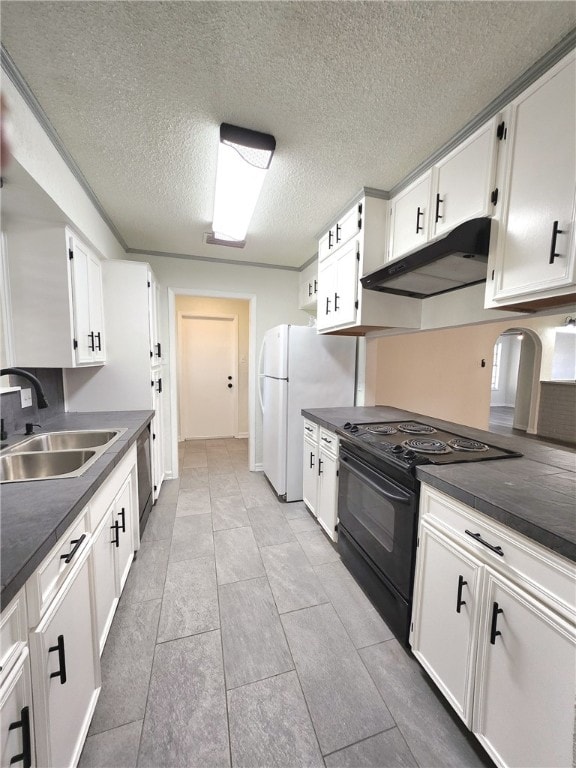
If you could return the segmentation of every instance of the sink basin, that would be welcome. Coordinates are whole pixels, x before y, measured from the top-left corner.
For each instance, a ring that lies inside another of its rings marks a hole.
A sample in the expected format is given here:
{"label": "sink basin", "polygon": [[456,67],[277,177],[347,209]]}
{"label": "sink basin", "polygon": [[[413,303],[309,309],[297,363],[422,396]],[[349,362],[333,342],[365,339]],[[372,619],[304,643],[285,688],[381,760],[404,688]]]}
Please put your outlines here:
{"label": "sink basin", "polygon": [[95,430],[93,431],[71,431],[51,432],[34,436],[21,442],[5,451],[5,454],[39,451],[62,451],[75,450],[105,446],[109,444],[125,430]]}
{"label": "sink basin", "polygon": [[58,451],[27,453],[17,453],[0,456],[0,482],[13,482],[60,477],[76,476],[96,454],[96,450],[69,450],[67,451]]}
{"label": "sink basin", "polygon": [[17,482],[76,477],[82,474],[122,435],[126,432],[128,428],[110,428],[97,430],[84,430],[56,431],[32,436],[0,452],[0,483]]}

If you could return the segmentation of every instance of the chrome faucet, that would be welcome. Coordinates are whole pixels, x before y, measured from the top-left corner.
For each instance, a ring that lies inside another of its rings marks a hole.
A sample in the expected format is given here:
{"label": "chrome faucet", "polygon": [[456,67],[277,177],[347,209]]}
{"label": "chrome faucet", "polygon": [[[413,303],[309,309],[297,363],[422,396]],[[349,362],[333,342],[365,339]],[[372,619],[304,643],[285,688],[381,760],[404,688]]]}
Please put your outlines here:
{"label": "chrome faucet", "polygon": [[33,386],[36,393],[38,409],[42,409],[48,407],[48,403],[45,396],[41,383],[36,377],[27,371],[19,368],[2,368],[0,371],[0,376],[5,375],[14,375],[22,377],[28,380]]}

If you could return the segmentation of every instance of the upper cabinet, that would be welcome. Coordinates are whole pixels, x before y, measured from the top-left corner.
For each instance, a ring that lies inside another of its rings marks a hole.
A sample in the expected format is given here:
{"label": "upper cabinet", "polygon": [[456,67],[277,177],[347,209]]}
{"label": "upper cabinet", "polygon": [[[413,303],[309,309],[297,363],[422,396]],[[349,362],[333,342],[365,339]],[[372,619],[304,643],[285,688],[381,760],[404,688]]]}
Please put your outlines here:
{"label": "upper cabinet", "polygon": [[575,262],[576,108],[576,55],[571,53],[513,101],[506,116],[507,128],[501,169],[504,191],[496,244],[492,250],[486,296],[486,307],[516,306],[530,308],[560,303],[558,297],[569,299],[574,292]]}
{"label": "upper cabinet", "polygon": [[388,202],[383,199],[366,195],[345,214],[319,241],[317,327],[319,332],[344,333],[354,335],[362,335],[368,331],[387,326],[415,328],[420,325],[420,308],[417,301],[396,296],[382,296],[362,288],[359,282],[360,278],[384,263],[386,256],[387,238]]}
{"label": "upper cabinet", "polygon": [[318,263],[316,259],[314,262],[310,264],[300,273],[299,288],[299,308],[306,311],[316,313],[318,286]]}
{"label": "upper cabinet", "polygon": [[52,367],[71,368],[104,364],[106,360],[101,261],[96,254],[69,229],[59,225],[36,227],[31,227],[6,232],[6,252],[8,267],[12,316],[13,364],[24,367]]}
{"label": "upper cabinet", "polygon": [[499,139],[502,132],[499,117],[494,117],[438,162],[428,171],[392,199],[390,206],[391,222],[388,260],[394,260],[425,245],[430,241],[445,235],[457,226],[467,220],[493,215],[498,198],[495,182],[496,164]]}
{"label": "upper cabinet", "polygon": [[497,193],[494,186],[498,142],[502,129],[499,129],[499,117],[495,117],[484,125],[434,166],[434,190],[430,237],[434,238],[446,234],[458,225],[467,220],[493,215],[497,201]]}
{"label": "upper cabinet", "polygon": [[429,171],[392,199],[390,207],[391,223],[389,250],[389,259],[393,260],[408,252],[426,244],[429,238],[430,226],[430,205],[432,190],[432,171]]}

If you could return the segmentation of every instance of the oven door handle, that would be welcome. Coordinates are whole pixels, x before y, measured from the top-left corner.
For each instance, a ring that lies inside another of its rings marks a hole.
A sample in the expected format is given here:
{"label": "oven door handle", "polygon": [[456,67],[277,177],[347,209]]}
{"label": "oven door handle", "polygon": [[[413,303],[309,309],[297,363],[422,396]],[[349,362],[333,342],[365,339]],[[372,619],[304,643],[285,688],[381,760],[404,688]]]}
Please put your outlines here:
{"label": "oven door handle", "polygon": [[[379,483],[375,482],[353,466],[355,462],[361,463],[356,459],[352,459],[347,456],[341,456],[340,461],[346,464],[348,470],[364,483],[365,483],[382,496],[391,500],[406,503],[413,499],[413,494],[409,492],[403,492],[402,489],[396,486],[383,476],[379,476]],[[387,490],[388,487],[392,490]],[[374,472],[371,469],[369,471]]]}

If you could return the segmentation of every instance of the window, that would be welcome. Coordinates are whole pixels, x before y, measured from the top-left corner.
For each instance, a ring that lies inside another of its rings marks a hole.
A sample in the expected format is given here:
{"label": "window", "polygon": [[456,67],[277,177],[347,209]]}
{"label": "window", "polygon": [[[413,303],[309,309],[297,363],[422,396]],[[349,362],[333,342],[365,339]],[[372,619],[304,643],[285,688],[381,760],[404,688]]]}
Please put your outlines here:
{"label": "window", "polygon": [[499,386],[500,372],[501,357],[502,347],[502,342],[498,341],[495,346],[494,353],[492,371],[491,390],[498,390]]}

